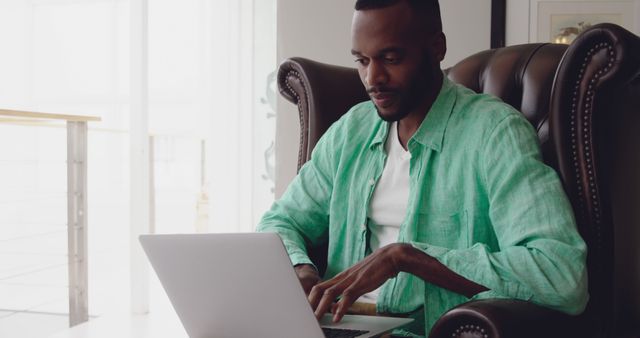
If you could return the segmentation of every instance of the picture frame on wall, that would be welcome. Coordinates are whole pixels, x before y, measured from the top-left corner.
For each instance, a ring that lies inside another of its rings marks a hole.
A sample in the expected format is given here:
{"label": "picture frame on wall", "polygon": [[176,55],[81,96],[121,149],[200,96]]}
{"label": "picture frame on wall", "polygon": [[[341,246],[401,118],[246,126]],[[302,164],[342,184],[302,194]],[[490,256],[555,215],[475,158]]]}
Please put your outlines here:
{"label": "picture frame on wall", "polygon": [[640,6],[640,0],[607,1],[570,0],[560,1],[530,0],[529,42],[547,42],[569,44],[583,31],[596,24],[607,22],[619,25],[630,31],[638,33],[640,22],[639,16]]}

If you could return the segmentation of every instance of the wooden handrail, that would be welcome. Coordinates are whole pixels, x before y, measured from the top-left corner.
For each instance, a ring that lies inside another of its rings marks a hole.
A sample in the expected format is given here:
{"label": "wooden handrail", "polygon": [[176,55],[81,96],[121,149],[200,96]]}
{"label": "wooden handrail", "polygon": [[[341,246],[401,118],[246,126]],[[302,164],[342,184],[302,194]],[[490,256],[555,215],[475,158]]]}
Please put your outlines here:
{"label": "wooden handrail", "polygon": [[61,120],[75,122],[101,121],[101,118],[96,116],[71,115],[63,114],[46,113],[38,112],[23,111],[13,110],[0,109],[0,116],[19,118],[23,119],[26,118],[33,119],[56,120]]}

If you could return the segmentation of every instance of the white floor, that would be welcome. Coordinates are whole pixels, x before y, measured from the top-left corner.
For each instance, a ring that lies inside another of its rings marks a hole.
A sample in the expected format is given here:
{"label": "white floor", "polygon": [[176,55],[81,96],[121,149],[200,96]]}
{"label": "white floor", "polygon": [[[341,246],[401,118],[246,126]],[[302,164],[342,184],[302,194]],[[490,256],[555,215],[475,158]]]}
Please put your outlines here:
{"label": "white floor", "polygon": [[22,236],[16,228],[9,225],[3,225],[0,229],[0,337],[42,337],[50,333],[68,327],[68,311],[65,307],[68,302],[68,290],[66,280],[66,250],[62,251],[59,244],[66,245],[66,230],[63,226],[56,230],[51,227],[42,227],[40,233],[33,228],[29,229],[30,234]]}

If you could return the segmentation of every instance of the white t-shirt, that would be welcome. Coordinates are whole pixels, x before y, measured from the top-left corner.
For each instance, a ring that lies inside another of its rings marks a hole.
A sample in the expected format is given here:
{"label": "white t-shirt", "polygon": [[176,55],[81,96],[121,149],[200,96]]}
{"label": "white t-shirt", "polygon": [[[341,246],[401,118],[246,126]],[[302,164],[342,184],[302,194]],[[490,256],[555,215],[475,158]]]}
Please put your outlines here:
{"label": "white t-shirt", "polygon": [[[374,190],[369,206],[369,221],[370,239],[369,246],[372,252],[389,244],[397,242],[400,226],[404,220],[408,203],[409,193],[409,173],[411,153],[403,148],[400,142],[397,130],[397,122],[392,122],[385,145],[387,156],[384,168]],[[379,288],[359,298],[357,302],[375,303],[379,293]]]}

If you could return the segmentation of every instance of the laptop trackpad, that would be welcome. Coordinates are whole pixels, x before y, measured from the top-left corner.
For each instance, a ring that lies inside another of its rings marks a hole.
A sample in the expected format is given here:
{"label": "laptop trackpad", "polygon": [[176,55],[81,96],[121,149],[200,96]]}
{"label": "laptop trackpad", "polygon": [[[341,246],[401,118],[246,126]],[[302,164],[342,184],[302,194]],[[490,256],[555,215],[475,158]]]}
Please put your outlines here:
{"label": "laptop trackpad", "polygon": [[332,323],[332,314],[325,314],[320,322],[320,327],[327,328],[346,329],[368,331],[363,337],[375,336],[393,329],[394,328],[410,323],[414,319],[406,318],[397,318],[389,317],[371,316],[349,315],[345,315],[339,323]]}

